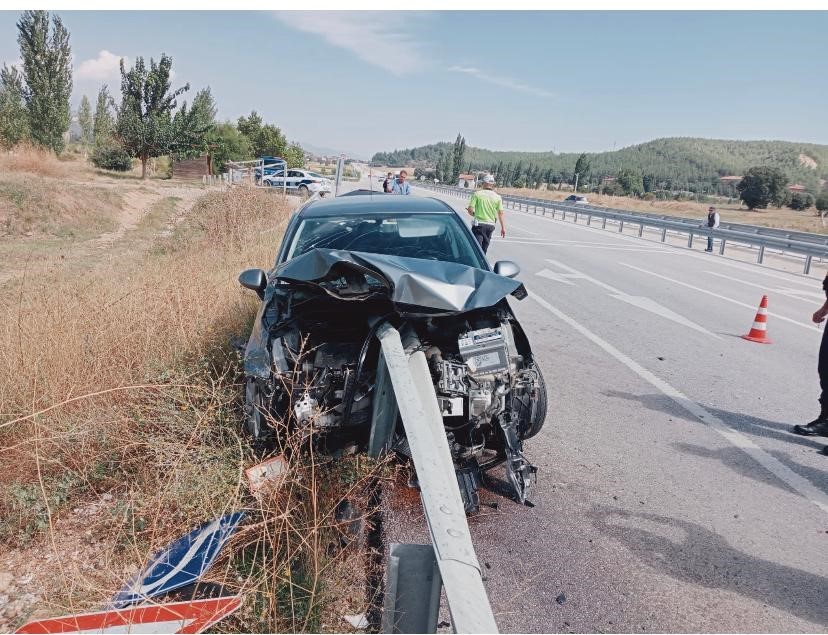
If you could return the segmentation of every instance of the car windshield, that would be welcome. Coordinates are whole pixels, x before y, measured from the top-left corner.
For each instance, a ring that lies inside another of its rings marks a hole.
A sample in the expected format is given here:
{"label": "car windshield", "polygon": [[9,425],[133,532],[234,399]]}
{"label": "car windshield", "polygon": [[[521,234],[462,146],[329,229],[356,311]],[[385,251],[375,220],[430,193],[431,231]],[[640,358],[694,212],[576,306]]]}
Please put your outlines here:
{"label": "car windshield", "polygon": [[484,264],[467,235],[461,228],[459,219],[449,214],[414,213],[409,214],[386,215],[376,218],[357,216],[337,216],[305,218],[295,232],[285,259],[289,260],[316,248],[337,249],[450,262],[477,268],[484,268]]}

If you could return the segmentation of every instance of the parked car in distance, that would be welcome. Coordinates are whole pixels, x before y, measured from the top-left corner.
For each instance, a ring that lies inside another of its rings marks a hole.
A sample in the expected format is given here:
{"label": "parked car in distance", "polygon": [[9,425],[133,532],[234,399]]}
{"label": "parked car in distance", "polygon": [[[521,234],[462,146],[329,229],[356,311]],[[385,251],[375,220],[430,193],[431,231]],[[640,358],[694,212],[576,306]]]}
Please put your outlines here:
{"label": "parked car in distance", "polygon": [[581,195],[577,195],[573,194],[565,198],[564,202],[568,203],[581,204],[588,204],[588,201],[586,197]]}
{"label": "parked car in distance", "polygon": [[265,176],[273,175],[277,172],[281,172],[286,166],[285,160],[280,157],[268,156],[258,157],[263,163],[264,168],[257,167],[253,170],[257,184],[261,179],[263,170]]}

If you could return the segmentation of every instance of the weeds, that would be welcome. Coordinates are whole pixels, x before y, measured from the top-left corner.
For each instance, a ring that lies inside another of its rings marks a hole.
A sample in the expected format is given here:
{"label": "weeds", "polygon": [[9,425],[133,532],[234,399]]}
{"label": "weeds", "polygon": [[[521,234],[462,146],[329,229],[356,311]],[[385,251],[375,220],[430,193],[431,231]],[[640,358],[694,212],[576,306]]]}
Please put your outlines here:
{"label": "weeds", "polygon": [[315,455],[306,435],[294,436],[282,429],[291,474],[282,488],[257,499],[249,494],[242,470],[258,461],[241,435],[241,363],[229,340],[247,331],[259,300],[236,284],[237,272],[252,266],[268,268],[276,251],[276,240],[288,217],[287,205],[273,193],[239,188],[204,196],[181,223],[148,254],[116,260],[77,274],[56,274],[14,281],[0,302],[0,563],[17,553],[31,589],[42,588],[41,603],[51,615],[99,608],[153,552],[199,524],[233,510],[247,509],[247,520],[211,573],[211,581],[245,595],[244,609],[221,626],[241,631],[342,630],[340,622],[330,620],[331,607],[346,602],[351,612],[365,608],[349,607],[353,594],[336,580],[359,577],[361,553],[349,547],[335,509],[345,500],[358,501],[386,468],[363,457],[336,462]]}

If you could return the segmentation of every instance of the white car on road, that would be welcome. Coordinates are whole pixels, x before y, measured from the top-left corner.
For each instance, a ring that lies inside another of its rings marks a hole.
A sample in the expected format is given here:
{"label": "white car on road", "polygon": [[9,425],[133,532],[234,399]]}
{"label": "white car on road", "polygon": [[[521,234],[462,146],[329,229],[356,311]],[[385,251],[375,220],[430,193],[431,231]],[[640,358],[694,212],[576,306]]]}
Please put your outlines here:
{"label": "white car on road", "polygon": [[314,172],[300,169],[288,169],[286,179],[282,170],[270,175],[265,176],[263,180],[263,185],[274,187],[284,187],[292,193],[296,193],[301,196],[306,197],[316,193],[327,194],[332,193],[332,184],[331,180],[324,176]]}

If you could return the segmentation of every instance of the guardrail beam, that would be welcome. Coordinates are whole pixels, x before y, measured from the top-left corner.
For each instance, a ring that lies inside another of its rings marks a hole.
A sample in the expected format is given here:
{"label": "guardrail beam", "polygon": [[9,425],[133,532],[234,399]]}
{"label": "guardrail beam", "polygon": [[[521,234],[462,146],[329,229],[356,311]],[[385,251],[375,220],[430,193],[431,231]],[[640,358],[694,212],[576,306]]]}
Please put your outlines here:
{"label": "guardrail beam", "polygon": [[482,580],[480,566],[475,554],[439,407],[425,356],[420,349],[406,355],[400,333],[387,322],[377,328],[377,334],[404,427],[419,483],[421,496],[434,550],[444,585],[450,613],[455,631],[463,633],[497,633],[497,627]]}

